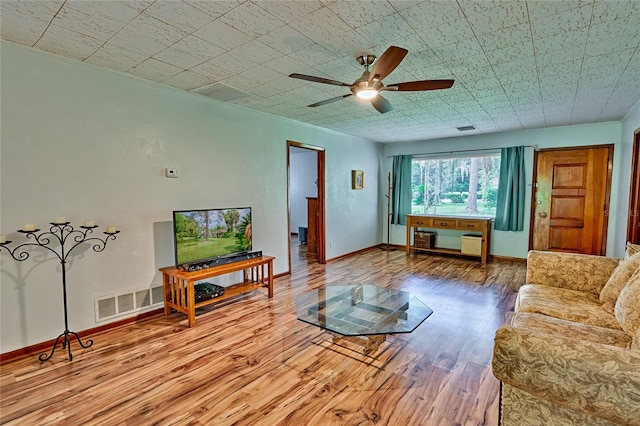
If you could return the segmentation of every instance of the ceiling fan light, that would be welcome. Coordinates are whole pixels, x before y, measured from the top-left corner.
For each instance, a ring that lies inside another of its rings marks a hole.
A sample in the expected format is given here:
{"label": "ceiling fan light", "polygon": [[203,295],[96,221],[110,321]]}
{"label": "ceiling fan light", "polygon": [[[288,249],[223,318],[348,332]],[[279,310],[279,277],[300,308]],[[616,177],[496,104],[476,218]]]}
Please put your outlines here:
{"label": "ceiling fan light", "polygon": [[378,95],[378,91],[374,89],[365,89],[358,91],[356,94],[357,97],[361,99],[371,99]]}

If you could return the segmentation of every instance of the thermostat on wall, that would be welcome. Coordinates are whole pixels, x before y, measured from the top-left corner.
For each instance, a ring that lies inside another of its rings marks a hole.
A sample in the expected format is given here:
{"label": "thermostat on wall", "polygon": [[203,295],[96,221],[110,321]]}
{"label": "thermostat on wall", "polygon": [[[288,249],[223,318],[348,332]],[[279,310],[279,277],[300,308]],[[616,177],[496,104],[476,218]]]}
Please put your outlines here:
{"label": "thermostat on wall", "polygon": [[178,178],[179,176],[179,170],[175,168],[166,168],[166,177],[171,178]]}

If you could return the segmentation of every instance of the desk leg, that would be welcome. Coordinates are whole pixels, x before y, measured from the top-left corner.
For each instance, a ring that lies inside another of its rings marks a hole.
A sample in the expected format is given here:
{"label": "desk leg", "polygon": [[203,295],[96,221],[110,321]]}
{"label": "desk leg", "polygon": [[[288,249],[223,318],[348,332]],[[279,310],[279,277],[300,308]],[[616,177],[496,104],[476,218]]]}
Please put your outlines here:
{"label": "desk leg", "polygon": [[491,225],[489,222],[488,226],[488,230],[483,231],[482,250],[482,259],[481,257],[482,266],[486,266],[489,259],[490,243]]}
{"label": "desk leg", "polygon": [[488,246],[486,241],[484,241],[483,244],[484,245],[482,254],[481,261],[482,266],[486,266],[487,265],[488,251]]}
{"label": "desk leg", "polygon": [[410,255],[410,248],[411,242],[410,238],[411,232],[411,224],[409,223],[407,223],[406,230],[406,254],[409,255]]}

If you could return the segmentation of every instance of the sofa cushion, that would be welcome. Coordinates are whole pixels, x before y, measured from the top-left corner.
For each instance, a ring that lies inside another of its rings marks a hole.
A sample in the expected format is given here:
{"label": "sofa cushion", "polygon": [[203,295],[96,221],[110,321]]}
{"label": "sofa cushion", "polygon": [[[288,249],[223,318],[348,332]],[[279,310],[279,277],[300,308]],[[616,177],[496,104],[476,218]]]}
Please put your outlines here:
{"label": "sofa cushion", "polygon": [[604,418],[595,416],[586,411],[574,410],[560,405],[546,398],[534,396],[527,392],[514,386],[503,383],[500,395],[502,407],[500,411],[500,420],[498,424],[504,426],[539,426],[543,425],[566,426],[584,425],[593,426],[616,426],[616,424]]}
{"label": "sofa cushion", "polygon": [[624,331],[630,336],[634,336],[640,326],[640,270],[631,277],[629,282],[622,290],[615,306],[615,315]]}
{"label": "sofa cushion", "polygon": [[640,253],[640,244],[634,244],[630,242],[627,242],[626,247],[625,254],[625,258],[627,258],[637,253]]}
{"label": "sofa cushion", "polygon": [[636,253],[628,258],[621,260],[620,264],[616,268],[603,288],[600,294],[600,301],[604,309],[608,312],[613,314],[616,302],[622,290],[636,270],[640,267],[640,253]]}
{"label": "sofa cushion", "polygon": [[528,284],[520,288],[515,306],[515,312],[526,312],[547,315],[555,318],[568,320],[601,327],[620,329],[620,325],[614,315],[604,310],[596,295],[579,291],[542,285]]}
{"label": "sofa cushion", "polygon": [[607,257],[572,253],[540,251],[533,250],[528,253],[527,262],[526,283],[545,285],[592,293],[598,296],[615,269],[619,264],[621,260]]}
{"label": "sofa cushion", "polygon": [[630,347],[631,349],[635,351],[640,352],[640,326],[632,340]]}
{"label": "sofa cushion", "polygon": [[[511,326],[502,326],[496,331],[492,363],[492,370],[496,378],[506,384],[523,390],[554,405],[608,420],[610,425],[640,425],[640,375],[637,370],[640,363],[640,353],[624,348],[568,338]],[[603,424],[586,420],[549,418],[526,421],[526,414],[521,425],[542,426],[551,425],[558,426]],[[528,409],[521,406],[506,407],[502,409]]]}
{"label": "sofa cushion", "polygon": [[515,327],[539,331],[552,335],[599,343],[626,348],[631,345],[631,337],[626,334],[623,330],[618,330],[585,324],[533,313],[519,312],[514,315],[511,324]]}

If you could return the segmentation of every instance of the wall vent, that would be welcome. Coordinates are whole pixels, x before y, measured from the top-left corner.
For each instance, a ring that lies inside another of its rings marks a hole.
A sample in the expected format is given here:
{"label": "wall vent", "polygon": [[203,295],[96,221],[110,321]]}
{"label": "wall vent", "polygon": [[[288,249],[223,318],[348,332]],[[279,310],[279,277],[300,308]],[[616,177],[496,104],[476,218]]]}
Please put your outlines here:
{"label": "wall vent", "polygon": [[129,312],[134,310],[134,293],[127,293],[129,294],[119,295],[117,304],[119,313],[124,313]]}
{"label": "wall vent", "polygon": [[152,304],[156,305],[154,304],[164,303],[164,294],[162,285],[157,287],[152,287],[151,290],[151,296]]}
{"label": "wall vent", "polygon": [[109,297],[109,298],[98,300],[98,316],[97,320],[102,320],[106,318],[115,316],[117,313],[117,306],[115,297]]}
{"label": "wall vent", "polygon": [[146,289],[144,290],[135,292],[136,308],[143,308],[148,306],[151,305],[150,292],[150,290]]}
{"label": "wall vent", "polygon": [[155,287],[133,291],[116,295],[102,296],[95,299],[95,312],[96,322],[100,322],[122,316],[134,314],[150,310],[163,303],[163,286],[157,286]]}

